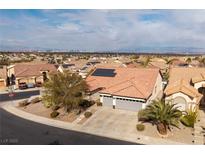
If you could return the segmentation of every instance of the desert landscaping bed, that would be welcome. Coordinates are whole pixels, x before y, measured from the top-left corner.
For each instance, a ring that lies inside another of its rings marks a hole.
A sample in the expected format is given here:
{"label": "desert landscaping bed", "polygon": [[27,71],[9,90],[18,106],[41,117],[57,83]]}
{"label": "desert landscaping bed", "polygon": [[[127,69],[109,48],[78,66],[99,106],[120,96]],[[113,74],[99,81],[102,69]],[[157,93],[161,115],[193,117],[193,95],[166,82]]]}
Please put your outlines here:
{"label": "desert landscaping bed", "polygon": [[[176,128],[171,128],[171,133],[169,130],[168,135],[165,139],[178,142],[189,144],[193,144],[193,142],[192,142],[194,138],[193,134],[192,136],[193,130],[194,129],[186,127],[182,125],[180,125],[180,129]],[[161,137],[158,132],[156,126],[149,123],[144,123],[145,127],[146,128],[142,131],[137,131],[136,129],[136,133],[139,133],[141,135],[148,136],[152,137],[161,138]]]}
{"label": "desert landscaping bed", "polygon": [[[81,120],[79,120],[78,124],[82,124],[89,118],[84,117],[84,112],[89,111],[93,114],[97,111],[97,109],[96,105],[94,105],[90,107],[85,111],[84,111],[80,114],[78,114],[74,111],[69,112],[65,112],[64,108],[61,108],[57,110],[59,113],[59,114],[56,118],[52,118],[53,119],[54,119],[58,120],[72,123],[73,122],[78,118],[81,116],[82,116]],[[19,109],[29,113],[44,117],[49,118],[51,119],[50,115],[53,110],[50,108],[46,108],[41,101],[37,103],[31,103],[28,105],[22,107],[18,106],[16,107]]]}

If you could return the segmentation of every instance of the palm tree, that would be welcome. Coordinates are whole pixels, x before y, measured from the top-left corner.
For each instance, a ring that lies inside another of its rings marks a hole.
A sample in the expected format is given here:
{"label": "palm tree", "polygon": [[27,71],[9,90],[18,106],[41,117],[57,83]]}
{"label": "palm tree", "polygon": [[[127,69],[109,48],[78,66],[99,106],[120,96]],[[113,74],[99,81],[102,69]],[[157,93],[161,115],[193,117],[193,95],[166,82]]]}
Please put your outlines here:
{"label": "palm tree", "polygon": [[178,127],[179,122],[182,115],[182,112],[175,107],[175,104],[165,103],[165,101],[163,100],[154,100],[152,103],[138,113],[138,117],[140,121],[149,122],[150,122],[156,125],[158,130],[160,134],[165,135],[167,134],[167,129],[171,130],[170,129],[170,127],[171,125],[177,127]]}
{"label": "palm tree", "polygon": [[71,110],[79,107],[79,103],[83,100],[83,96],[87,89],[87,85],[85,81],[82,78],[82,77],[76,74],[68,72],[60,73],[59,71],[59,73],[51,75],[48,81],[44,83],[44,87],[45,89],[43,97],[43,100],[44,104],[48,107],[63,106],[67,112]]}

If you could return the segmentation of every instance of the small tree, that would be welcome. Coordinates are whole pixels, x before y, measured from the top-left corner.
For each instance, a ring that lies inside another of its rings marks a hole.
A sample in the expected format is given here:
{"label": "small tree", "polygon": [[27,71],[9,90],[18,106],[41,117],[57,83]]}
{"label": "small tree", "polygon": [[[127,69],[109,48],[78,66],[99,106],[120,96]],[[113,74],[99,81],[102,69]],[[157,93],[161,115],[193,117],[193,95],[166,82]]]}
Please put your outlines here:
{"label": "small tree", "polygon": [[43,96],[43,100],[44,104],[48,107],[63,106],[67,112],[75,108],[77,108],[79,107],[79,103],[82,101],[84,94],[87,89],[87,85],[85,81],[83,80],[81,76],[69,72],[61,73],[60,72],[56,74],[50,76],[50,80],[45,83],[44,82],[45,93]]}
{"label": "small tree", "polygon": [[175,104],[165,103],[165,101],[163,100],[154,100],[153,103],[152,103],[138,113],[138,117],[140,121],[143,121],[150,122],[156,125],[158,130],[160,134],[165,135],[167,134],[167,127],[170,131],[170,127],[171,125],[173,126],[178,127],[179,122],[182,115],[182,112],[175,107]]}
{"label": "small tree", "polygon": [[186,60],[186,61],[189,65],[192,61],[192,60],[189,56]]}
{"label": "small tree", "polygon": [[149,56],[146,57],[146,58],[142,63],[143,66],[146,67],[150,64],[152,58]]}

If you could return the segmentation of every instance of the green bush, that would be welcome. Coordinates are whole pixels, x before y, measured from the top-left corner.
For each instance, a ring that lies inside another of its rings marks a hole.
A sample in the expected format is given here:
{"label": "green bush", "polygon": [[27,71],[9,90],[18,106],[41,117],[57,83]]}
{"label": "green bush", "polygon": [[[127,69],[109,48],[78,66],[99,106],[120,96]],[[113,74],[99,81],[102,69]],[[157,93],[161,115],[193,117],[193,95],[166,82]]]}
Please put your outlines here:
{"label": "green bush", "polygon": [[36,97],[32,99],[31,102],[33,104],[37,103],[41,101],[39,97]]}
{"label": "green bush", "polygon": [[86,118],[90,118],[88,117],[92,116],[92,112],[88,111],[84,113],[84,115]]}
{"label": "green bush", "polygon": [[30,104],[28,101],[29,100],[24,100],[20,102],[19,103],[19,107],[24,107]]}
{"label": "green bush", "polygon": [[50,115],[51,118],[56,118],[59,114],[59,112],[55,111],[53,111]]}
{"label": "green bush", "polygon": [[79,104],[79,106],[84,107],[82,108],[87,108],[91,106],[95,103],[94,101],[90,101],[90,100],[83,99]]}
{"label": "green bush", "polygon": [[141,124],[137,124],[136,127],[137,130],[140,131],[144,131],[145,127],[145,125]]}
{"label": "green bush", "polygon": [[193,128],[195,123],[197,119],[198,114],[198,110],[195,108],[190,108],[186,113],[186,114],[182,116],[180,120],[182,124],[188,127],[192,127]]}
{"label": "green bush", "polygon": [[192,127],[193,128],[194,127],[195,119],[193,116],[189,115],[184,115],[180,120],[182,124],[188,127]]}
{"label": "green bush", "polygon": [[52,109],[54,111],[58,110],[60,107],[58,106],[53,106]]}
{"label": "green bush", "polygon": [[97,102],[97,106],[102,106],[102,103],[101,102]]}

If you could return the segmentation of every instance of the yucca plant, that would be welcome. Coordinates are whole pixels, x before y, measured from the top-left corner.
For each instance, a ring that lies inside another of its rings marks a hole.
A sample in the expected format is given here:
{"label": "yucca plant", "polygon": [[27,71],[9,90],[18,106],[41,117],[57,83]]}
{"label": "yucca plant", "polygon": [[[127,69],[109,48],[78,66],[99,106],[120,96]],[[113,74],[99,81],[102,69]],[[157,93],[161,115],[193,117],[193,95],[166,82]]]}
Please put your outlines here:
{"label": "yucca plant", "polygon": [[152,103],[138,113],[138,117],[140,121],[149,122],[150,122],[156,125],[157,127],[158,132],[163,135],[166,135],[167,133],[167,129],[171,130],[170,129],[170,127],[171,125],[177,127],[178,127],[180,119],[181,115],[182,117],[182,113],[176,106],[175,108],[175,104],[167,103],[166,104],[164,100],[154,100]]}

